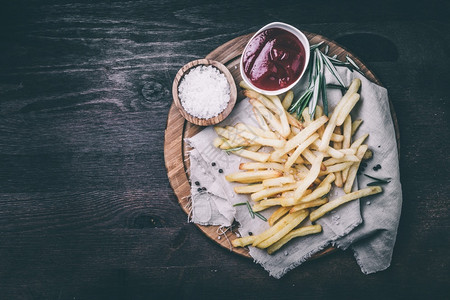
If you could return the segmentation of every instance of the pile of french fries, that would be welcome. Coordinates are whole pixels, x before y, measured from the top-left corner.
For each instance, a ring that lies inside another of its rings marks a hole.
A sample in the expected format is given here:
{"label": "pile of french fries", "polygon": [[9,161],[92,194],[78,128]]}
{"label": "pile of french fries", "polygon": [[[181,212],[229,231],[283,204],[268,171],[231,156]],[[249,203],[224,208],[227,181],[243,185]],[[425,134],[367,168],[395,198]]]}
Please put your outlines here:
{"label": "pile of french fries", "polygon": [[[363,120],[352,121],[350,113],[360,98],[358,92],[362,81],[355,78],[329,118],[323,114],[323,108],[318,106],[312,115],[306,107],[301,116],[292,115],[287,112],[294,96],[291,91],[285,95],[283,101],[277,96],[264,96],[252,90],[241,81],[240,85],[244,90],[244,95],[249,98],[259,127],[239,123],[233,126],[214,127],[219,137],[213,141],[214,146],[253,161],[240,164],[239,169],[242,171],[226,175],[226,179],[231,182],[238,182],[245,185],[235,187],[235,193],[250,195],[253,211],[258,212],[273,207],[278,207],[268,219],[270,228],[259,234],[238,238],[232,241],[233,246],[242,247],[250,245],[267,250],[270,255],[279,249],[293,238],[321,232],[321,225],[302,225],[308,217],[312,224],[327,213],[350,201],[382,192],[381,186],[374,186],[354,191],[352,189],[361,161],[371,155],[367,145],[363,144],[368,133],[353,141],[352,137]],[[346,194],[331,200],[326,197],[333,185],[343,189]]]}

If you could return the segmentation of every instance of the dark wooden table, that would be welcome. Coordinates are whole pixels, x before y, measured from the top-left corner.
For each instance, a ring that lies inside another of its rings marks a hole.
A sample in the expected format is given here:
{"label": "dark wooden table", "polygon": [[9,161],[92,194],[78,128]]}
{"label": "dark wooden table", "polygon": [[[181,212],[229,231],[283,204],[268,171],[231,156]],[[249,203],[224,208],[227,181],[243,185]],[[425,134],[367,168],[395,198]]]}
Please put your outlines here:
{"label": "dark wooden table", "polygon": [[[206,1],[63,1],[3,1],[0,8],[0,299],[140,299],[191,298],[282,299],[319,298],[324,299],[445,298],[450,296],[449,213],[449,159],[450,7],[445,1],[379,2],[344,4],[339,1],[273,1],[269,2],[221,1],[216,4]],[[401,138],[400,166],[404,201],[398,236],[391,267],[387,270],[373,275],[363,275],[350,252],[338,252],[298,267],[279,280],[271,278],[261,267],[218,246],[189,223],[169,185],[163,160],[163,140],[168,110],[171,103],[171,83],[178,69],[187,62],[202,57],[221,44],[237,36],[252,32],[272,21],[282,21],[335,40],[359,56],[375,73],[387,88],[397,114]]]}

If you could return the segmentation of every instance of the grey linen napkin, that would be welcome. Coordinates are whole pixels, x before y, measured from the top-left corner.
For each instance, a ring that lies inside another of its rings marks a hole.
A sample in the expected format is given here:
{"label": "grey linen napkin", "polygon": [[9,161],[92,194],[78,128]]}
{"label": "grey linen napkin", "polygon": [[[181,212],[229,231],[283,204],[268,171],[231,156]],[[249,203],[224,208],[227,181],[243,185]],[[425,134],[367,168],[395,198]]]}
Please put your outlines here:
{"label": "grey linen napkin", "polygon": [[[351,248],[362,271],[367,274],[386,269],[390,264],[401,211],[402,196],[401,191],[396,140],[388,102],[387,91],[383,88],[370,82],[359,74],[339,67],[340,75],[348,85],[355,76],[362,80],[361,99],[352,112],[353,119],[360,118],[364,120],[354,137],[357,138],[366,133],[371,134],[366,142],[374,153],[374,157],[369,163],[366,173],[379,177],[392,177],[391,183],[383,186],[384,192],[380,194],[347,203],[317,221],[323,228],[323,233],[299,238],[293,240],[273,255],[268,255],[265,250],[249,247],[251,257],[268,271],[271,276],[278,278],[305,261],[314,254],[332,245],[341,249]],[[240,235],[259,234],[270,226],[258,218],[252,218],[245,206],[232,207],[233,204],[251,201],[248,195],[234,194],[233,187],[240,184],[226,182],[224,175],[238,171],[239,164],[248,160],[215,148],[212,144],[213,139],[217,136],[212,127],[208,127],[196,135],[186,140],[194,149],[190,154],[193,214],[192,221],[204,225],[217,225],[230,226],[233,216],[240,225],[239,229]],[[246,98],[238,104],[228,118],[219,125],[233,125],[240,121],[257,126],[250,104]],[[327,93],[331,112],[341,97],[340,91],[329,89]],[[356,186],[365,187],[371,180],[364,176],[358,176]],[[333,189],[329,196],[330,202],[343,192],[340,189]],[[261,212],[267,219],[275,208]],[[376,172],[370,168],[376,164],[381,164],[382,168]],[[326,72],[327,82],[334,82],[334,78]],[[194,185],[195,180],[207,189],[199,191],[199,186]]]}

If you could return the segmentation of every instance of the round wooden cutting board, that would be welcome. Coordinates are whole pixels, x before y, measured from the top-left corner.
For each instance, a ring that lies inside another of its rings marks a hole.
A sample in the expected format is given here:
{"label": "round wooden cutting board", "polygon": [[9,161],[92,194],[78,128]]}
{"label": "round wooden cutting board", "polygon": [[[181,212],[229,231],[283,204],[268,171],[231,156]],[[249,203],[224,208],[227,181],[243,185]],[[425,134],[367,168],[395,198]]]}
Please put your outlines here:
{"label": "round wooden cutting board", "polygon": [[[190,194],[190,184],[188,175],[189,163],[187,152],[189,147],[184,144],[184,138],[191,137],[203,129],[202,127],[194,125],[186,121],[179,112],[173,103],[172,104],[168,115],[167,126],[165,132],[164,157],[170,183],[174,191],[183,210],[189,215],[191,203]],[[218,61],[225,65],[229,69],[235,80],[238,90],[238,101],[244,98],[238,84],[242,80],[239,69],[240,57],[245,46],[254,33],[238,37],[220,46],[206,56],[206,58]],[[311,44],[316,44],[322,41],[329,45],[329,55],[331,56],[336,54],[338,59],[345,61],[345,56],[349,55],[356,63],[360,67],[366,78],[379,85],[382,85],[375,75],[354,55],[336,43],[322,36],[316,34],[304,32]],[[233,248],[229,242],[236,238],[237,227],[224,233],[218,226],[205,226],[194,224],[211,239],[220,245],[236,253],[246,257],[250,257],[247,248]],[[397,119],[391,103],[390,104],[391,112],[396,133],[398,148],[399,146],[399,139]],[[322,256],[335,250],[334,248],[330,247],[316,254],[313,258]]]}

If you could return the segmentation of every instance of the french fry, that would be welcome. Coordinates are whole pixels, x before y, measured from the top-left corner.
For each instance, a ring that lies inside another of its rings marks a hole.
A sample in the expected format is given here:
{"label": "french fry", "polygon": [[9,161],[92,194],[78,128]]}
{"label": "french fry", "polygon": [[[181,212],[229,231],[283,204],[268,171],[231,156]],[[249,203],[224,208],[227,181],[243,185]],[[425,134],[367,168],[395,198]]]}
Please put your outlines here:
{"label": "french fry", "polygon": [[265,96],[255,91],[251,90],[247,90],[243,92],[245,96],[251,99],[254,99],[258,101],[263,105],[274,113],[278,114],[278,108],[270,99]]}
{"label": "french fry", "polygon": [[250,103],[257,109],[268,123],[273,129],[281,134],[282,134],[283,130],[283,128],[281,122],[277,119],[273,113],[268,110],[260,101],[253,99],[249,99]]}
{"label": "french fry", "polygon": [[252,107],[252,110],[255,116],[255,118],[257,122],[262,129],[262,130],[267,131],[271,131],[271,130],[265,120],[261,113],[254,107]]}
{"label": "french fry", "polygon": [[244,82],[246,81],[241,80],[239,83],[239,85],[242,89],[247,90],[254,90],[246,83]]}
{"label": "french fry", "polygon": [[343,149],[337,150],[340,152],[345,155],[352,155],[356,154],[356,150],[352,148],[348,148],[350,149]]}
{"label": "french fry", "polygon": [[[245,146],[235,143],[225,138],[220,138],[222,139],[222,143],[220,144],[218,148],[222,150],[226,150],[234,148],[243,147]],[[247,147],[246,145],[245,147]]]}
{"label": "french fry", "polygon": [[351,135],[352,137],[360,126],[363,121],[360,119],[358,119],[352,122],[351,133]]}
{"label": "french fry", "polygon": [[232,153],[242,157],[246,158],[259,162],[266,162],[270,157],[270,153],[254,152],[247,150],[243,149],[239,149],[241,150],[232,151]]}
{"label": "french fry", "polygon": [[316,157],[316,156],[311,150],[307,149],[305,149],[302,154],[304,158],[305,158],[308,163],[308,164],[312,164],[312,163]]}
{"label": "french fry", "polygon": [[242,123],[237,123],[234,127],[239,131],[247,131],[254,134],[259,136],[259,137],[271,139],[278,139],[277,135],[273,132],[269,130],[264,130],[260,128],[250,125]]}
{"label": "french fry", "polygon": [[363,160],[367,160],[372,158],[373,156],[373,152],[369,149],[368,148],[364,155],[362,159]]}
{"label": "french fry", "polygon": [[327,169],[324,171],[320,171],[319,175],[317,176],[321,176],[341,171],[348,167],[349,167],[355,162],[343,162],[345,163],[341,163],[330,166],[327,166]]}
{"label": "french fry", "polygon": [[295,161],[294,163],[297,164],[304,164],[305,163],[302,157],[300,155]]}
{"label": "french fry", "polygon": [[294,184],[289,184],[279,187],[275,187],[267,188],[258,192],[256,192],[251,195],[251,199],[256,202],[274,195],[287,191],[293,190],[297,187],[298,183],[292,183]]}
{"label": "french fry", "polygon": [[245,236],[247,237],[243,237],[235,239],[232,241],[232,245],[235,247],[244,247],[253,243],[256,237],[257,236]]}
{"label": "french fry", "polygon": [[[343,185],[342,175],[340,171],[337,171],[335,174],[335,185],[338,187],[342,187]],[[333,142],[333,145],[336,150],[338,150],[342,148],[342,143],[340,142]],[[335,131],[333,131],[337,134],[341,134],[342,131],[340,126],[336,126]]]}
{"label": "french fry", "polygon": [[347,94],[352,95],[350,94],[357,93],[361,85],[361,80],[358,78],[354,78],[351,83],[349,87],[348,86]]}
{"label": "french fry", "polygon": [[321,151],[320,148],[321,144],[321,140],[319,139],[318,139],[314,141],[314,146],[318,148],[320,152],[327,153],[331,156],[335,158],[341,158],[345,155],[343,152],[336,149],[330,146],[326,146],[324,151]]}
{"label": "french fry", "polygon": [[286,191],[281,193],[281,197],[293,197],[294,195],[294,191]]}
{"label": "french fry", "polygon": [[273,206],[281,205],[281,202],[284,200],[283,197],[280,197],[276,198],[270,198],[265,200],[261,200],[259,203],[260,205],[268,207]]}
{"label": "french fry", "polygon": [[309,112],[309,108],[307,107],[303,110],[302,115],[302,117],[304,121],[303,123],[304,127],[307,127],[311,122],[311,120]]}
{"label": "french fry", "polygon": [[[323,108],[319,105],[316,106],[315,115],[315,119],[317,119],[321,117],[322,115],[323,117]],[[321,126],[317,131],[319,135],[320,138],[322,138],[324,131],[324,126]]]}
{"label": "french fry", "polygon": [[359,161],[359,160],[356,155],[350,154],[348,154],[338,159],[334,158],[330,158],[324,161],[323,163],[325,166],[329,166],[340,163],[347,162],[355,162]]}
{"label": "french fry", "polygon": [[256,152],[263,146],[259,145],[255,145],[251,146],[248,146],[246,149],[246,150],[254,152]]}
{"label": "french fry", "polygon": [[269,226],[273,226],[278,220],[289,212],[290,208],[291,207],[279,207],[275,212],[274,211],[270,217],[269,216],[268,222]]}
{"label": "french fry", "polygon": [[319,233],[322,231],[322,227],[319,225],[312,225],[308,226],[302,227],[295,229],[290,232],[278,241],[269,247],[267,249],[268,254],[272,254],[276,252],[278,250],[284,245],[294,238]]}
{"label": "french fry", "polygon": [[301,203],[294,206],[289,210],[289,213],[293,213],[301,210],[322,205],[328,202],[328,198],[320,198],[307,202]]}
{"label": "french fry", "polygon": [[235,193],[240,194],[251,194],[260,191],[264,189],[264,186],[261,184],[253,184],[251,185],[238,186],[234,187],[234,189]]}
{"label": "french fry", "polygon": [[272,169],[282,171],[284,171],[284,165],[279,163],[269,162],[264,163],[254,162],[245,162],[247,163],[242,163],[239,165],[239,169],[242,170],[248,170],[267,169]]}
{"label": "french fry", "polygon": [[363,189],[341,196],[336,199],[321,206],[317,209],[311,212],[310,219],[313,223],[315,221],[327,213],[348,202],[364,197],[382,192],[382,188],[379,186],[373,186],[368,188]]}
{"label": "french fry", "polygon": [[342,148],[350,148],[352,133],[351,135],[352,127],[351,117],[352,116],[348,115],[343,124],[343,134],[344,140],[343,138]]}
{"label": "french fry", "polygon": [[[349,169],[347,180],[344,187],[344,192],[346,193],[350,193],[355,179],[356,178],[358,167],[359,169],[360,162],[355,162],[357,163],[353,163]],[[366,145],[362,145],[358,148],[357,157],[361,160],[367,150],[368,146]]]}
{"label": "french fry", "polygon": [[325,184],[315,189],[311,194],[305,195],[298,199],[293,198],[295,197],[284,197],[280,202],[281,205],[285,207],[294,206],[301,204],[307,203],[314,200],[318,199],[327,194],[331,189],[331,184]]}
{"label": "french fry", "polygon": [[266,206],[259,204],[261,203],[257,203],[253,205],[252,208],[253,212],[258,212],[262,211],[271,207],[272,206]]}
{"label": "french fry", "polygon": [[228,128],[218,127],[220,126],[215,126],[214,129],[218,135],[219,135],[225,138],[235,145],[244,146],[254,145],[256,143],[250,143],[252,142],[245,139],[240,136],[235,132],[234,132]]}
{"label": "french fry", "polygon": [[257,143],[264,146],[270,146],[276,148],[280,148],[284,146],[286,142],[282,140],[277,139],[273,139],[261,137],[253,133],[246,131],[242,130],[244,131],[238,131],[238,135],[244,138],[249,141]]}
{"label": "french fry", "polygon": [[343,182],[345,183],[347,182],[349,170],[351,166],[349,167],[348,167],[343,170],[342,169],[342,174]]}
{"label": "french fry", "polygon": [[[305,175],[305,176],[309,173],[309,169],[308,168],[307,169],[305,165],[301,164],[298,164],[293,167],[297,170],[297,172]],[[314,157],[315,159],[315,156]]]}
{"label": "french fry", "polygon": [[273,152],[271,156],[276,157],[280,157],[293,149],[304,141],[315,132],[317,131],[317,129],[327,122],[328,118],[325,116],[323,116],[318,119],[312,122],[309,126],[304,129],[298,134],[293,138],[287,141],[286,144],[283,149],[279,149]]}
{"label": "french fry", "polygon": [[297,160],[305,149],[311,145],[315,140],[319,138],[319,134],[315,133],[312,135],[303,142],[301,144],[300,143],[296,149],[287,160],[285,164],[285,171],[289,170],[291,167]]}
{"label": "french fry", "polygon": [[290,128],[287,117],[287,113],[282,104],[278,96],[268,96],[269,98],[276,107],[277,111],[274,112],[278,114],[281,124],[282,128],[282,132],[279,133],[285,138],[290,134]]}
{"label": "french fry", "polygon": [[294,198],[297,199],[301,198],[307,189],[314,181],[317,178],[320,171],[320,168],[322,164],[323,156],[322,154],[319,154],[312,163],[312,166],[307,176],[304,180],[300,182],[299,186],[296,189],[294,194]]}
{"label": "french fry", "polygon": [[331,136],[331,139],[330,140],[334,142],[343,142],[344,138],[344,136],[340,134],[333,133]]}
{"label": "french fry", "polygon": [[366,134],[362,136],[356,140],[351,144],[350,148],[356,150],[354,149],[358,149],[367,138],[369,135],[370,134]]}
{"label": "french fry", "polygon": [[295,183],[296,182],[293,177],[294,176],[283,176],[281,177],[269,179],[265,179],[262,183],[264,187],[268,187],[281,186],[285,184]]}
{"label": "french fry", "polygon": [[322,106],[318,105],[316,106],[315,115],[315,119],[320,118],[323,114],[323,110]]}
{"label": "french fry", "polygon": [[345,106],[349,98],[358,91],[361,81],[358,79],[354,79],[350,85],[346,93],[339,102],[335,108],[333,113],[325,129],[324,133],[322,137],[322,142],[319,148],[319,151],[325,151],[330,142],[331,136],[334,130],[335,126],[338,126],[337,121],[340,114],[340,110]]}
{"label": "french fry", "polygon": [[222,138],[218,137],[216,137],[213,141],[213,146],[217,148],[218,148],[223,144],[224,140]]}
{"label": "french fry", "polygon": [[[286,114],[289,124],[294,127],[290,129],[293,130],[293,128],[296,128],[300,130],[304,128],[300,121],[296,118],[290,114],[288,113]],[[296,134],[300,133],[298,132],[294,133]]]}
{"label": "french fry", "polygon": [[226,180],[232,182],[242,182],[247,183],[260,182],[264,180],[265,179],[274,178],[282,176],[283,173],[279,171],[275,170],[257,170],[259,171],[254,171],[240,172],[232,173],[225,176]]}
{"label": "french fry", "polygon": [[353,108],[360,99],[360,95],[356,93],[352,95],[351,95],[348,99],[344,106],[340,109],[338,117],[336,121],[336,125],[339,126],[340,126],[344,123],[345,119],[350,113]]}
{"label": "french fry", "polygon": [[290,214],[288,214],[279,221],[272,227],[268,229],[262,233],[256,236],[256,238],[253,242],[252,246],[260,248],[266,248],[282,238],[285,235],[298,225],[307,217],[309,213],[306,209],[302,211],[300,211]]}
{"label": "french fry", "polygon": [[282,104],[285,110],[287,111],[291,105],[294,97],[294,94],[292,90],[289,90],[286,94],[282,102]]}

